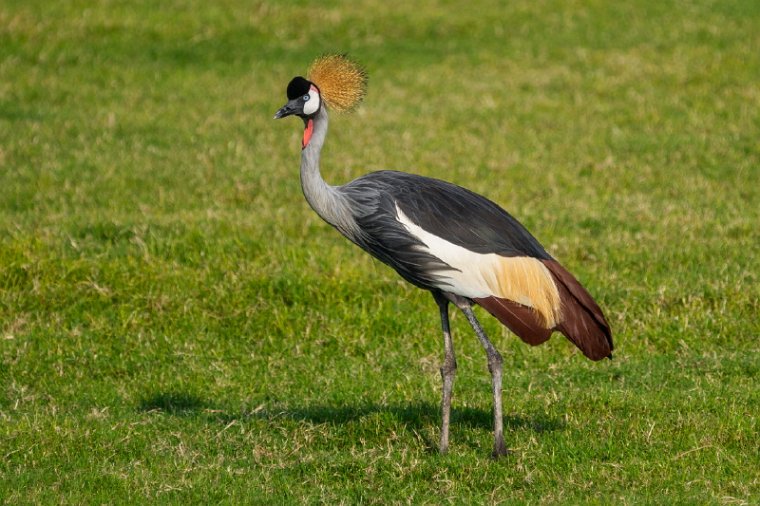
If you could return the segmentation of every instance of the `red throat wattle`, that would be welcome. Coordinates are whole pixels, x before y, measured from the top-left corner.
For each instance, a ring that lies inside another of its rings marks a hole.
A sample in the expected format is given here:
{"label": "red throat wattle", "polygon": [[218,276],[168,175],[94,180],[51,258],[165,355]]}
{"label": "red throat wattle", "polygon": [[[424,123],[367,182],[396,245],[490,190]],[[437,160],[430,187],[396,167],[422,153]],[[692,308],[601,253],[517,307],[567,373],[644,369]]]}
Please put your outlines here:
{"label": "red throat wattle", "polygon": [[313,120],[308,118],[307,124],[304,130],[302,142],[302,150],[306,147],[310,141],[313,131]]}

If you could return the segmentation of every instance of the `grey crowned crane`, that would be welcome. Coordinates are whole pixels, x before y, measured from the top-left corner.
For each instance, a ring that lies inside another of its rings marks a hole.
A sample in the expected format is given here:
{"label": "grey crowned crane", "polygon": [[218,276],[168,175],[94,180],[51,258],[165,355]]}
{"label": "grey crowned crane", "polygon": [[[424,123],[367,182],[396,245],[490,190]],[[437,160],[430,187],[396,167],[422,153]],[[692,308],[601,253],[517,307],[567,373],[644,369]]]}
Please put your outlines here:
{"label": "grey crowned crane", "polygon": [[547,341],[554,330],[562,333],[590,359],[597,360],[611,356],[613,345],[610,328],[601,309],[582,285],[544,249],[538,241],[513,217],[498,205],[484,197],[459,186],[441,180],[395,171],[372,172],[342,186],[328,185],[320,174],[319,159],[328,129],[328,110],[341,111],[352,109],[365,95],[367,77],[362,68],[343,55],[329,55],[316,60],[307,73],[308,79],[299,76],[292,79],[287,88],[288,101],[275,115],[275,119],[296,115],[304,121],[300,173],[302,188],[307,201],[317,214],[355,244],[394,269],[407,281],[431,292],[439,308],[444,341],[444,359],[440,370],[443,382],[440,452],[447,452],[452,391],[457,366],[449,323],[449,303],[453,304],[463,312],[485,351],[492,380],[494,428],[494,458],[508,453],[504,442],[502,410],[502,358],[487,336],[471,308],[477,303],[528,344],[537,345]]}

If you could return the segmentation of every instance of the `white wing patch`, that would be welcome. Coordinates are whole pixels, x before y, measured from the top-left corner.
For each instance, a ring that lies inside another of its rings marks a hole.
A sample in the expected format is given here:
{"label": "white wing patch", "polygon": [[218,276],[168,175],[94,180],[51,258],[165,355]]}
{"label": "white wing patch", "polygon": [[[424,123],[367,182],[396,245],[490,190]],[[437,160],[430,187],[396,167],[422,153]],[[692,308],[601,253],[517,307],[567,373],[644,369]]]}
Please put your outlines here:
{"label": "white wing patch", "polygon": [[457,270],[443,271],[435,274],[438,282],[436,288],[470,298],[498,297],[504,298],[535,309],[543,318],[547,328],[553,328],[561,319],[559,293],[550,272],[540,260],[530,257],[506,257],[493,253],[483,254],[474,252],[450,242],[425,230],[415,223],[396,205],[397,220],[414,236],[425,244],[420,249],[438,258]]}

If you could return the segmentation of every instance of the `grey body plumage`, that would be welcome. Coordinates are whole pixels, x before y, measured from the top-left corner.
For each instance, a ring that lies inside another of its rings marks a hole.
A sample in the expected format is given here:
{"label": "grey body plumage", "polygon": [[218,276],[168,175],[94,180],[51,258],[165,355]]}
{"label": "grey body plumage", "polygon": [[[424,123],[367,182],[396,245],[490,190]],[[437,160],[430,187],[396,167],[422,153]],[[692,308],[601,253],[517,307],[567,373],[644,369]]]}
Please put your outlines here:
{"label": "grey body plumage", "polygon": [[447,452],[451,401],[456,364],[448,317],[449,302],[455,304],[465,315],[486,353],[491,374],[494,412],[494,457],[508,453],[504,443],[501,397],[502,358],[488,338],[472,310],[474,302],[484,307],[525,341],[533,345],[543,343],[554,330],[562,332],[590,358],[596,360],[612,354],[611,332],[601,310],[577,280],[549,255],[541,245],[516,219],[495,203],[469,190],[441,180],[395,171],[381,171],[368,174],[341,186],[327,185],[320,173],[320,153],[325,141],[329,122],[327,110],[320,101],[319,88],[299,76],[288,87],[289,102],[276,113],[275,119],[296,114],[305,122],[300,174],[303,192],[309,204],[324,220],[357,245],[397,271],[407,281],[431,292],[439,307],[444,339],[444,361],[441,367],[443,385],[440,451]]}
{"label": "grey body plumage", "polygon": [[325,140],[329,121],[324,107],[316,114],[311,141],[302,151],[301,182],[305,197],[317,214],[357,245],[394,269],[405,279],[422,288],[435,290],[430,274],[454,268],[434,256],[419,250],[420,240],[411,234],[397,219],[396,206],[422,227],[476,253],[495,253],[506,256],[528,256],[545,259],[551,258],[541,245],[523,226],[501,207],[484,197],[459,186],[437,179],[396,171],[378,171],[364,175],[342,186],[330,186],[322,179],[319,166],[321,150]]}
{"label": "grey body plumage", "polygon": [[456,245],[480,254],[495,253],[506,257],[523,256],[546,259],[551,258],[535,238],[510,215],[495,203],[462,187],[437,179],[395,171],[380,171],[365,175],[339,189],[351,201],[372,209],[371,213],[357,218],[358,227],[371,238],[371,243],[362,247],[401,273],[413,272],[410,281],[429,290],[436,287],[424,281],[428,274],[447,268],[454,269],[432,255],[420,259],[419,240],[397,221],[397,207],[411,220],[427,231]]}
{"label": "grey body plumage", "polygon": [[432,288],[429,273],[452,268],[433,256],[418,250],[421,241],[408,233],[404,227],[393,218],[395,214],[395,205],[391,192],[392,180],[386,173],[380,172],[369,174],[342,186],[330,186],[321,177],[319,166],[320,154],[327,130],[328,118],[326,110],[322,108],[316,115],[311,140],[302,152],[301,177],[302,189],[307,201],[317,214],[353,242],[380,260],[396,269],[404,278],[416,285],[428,289]]}

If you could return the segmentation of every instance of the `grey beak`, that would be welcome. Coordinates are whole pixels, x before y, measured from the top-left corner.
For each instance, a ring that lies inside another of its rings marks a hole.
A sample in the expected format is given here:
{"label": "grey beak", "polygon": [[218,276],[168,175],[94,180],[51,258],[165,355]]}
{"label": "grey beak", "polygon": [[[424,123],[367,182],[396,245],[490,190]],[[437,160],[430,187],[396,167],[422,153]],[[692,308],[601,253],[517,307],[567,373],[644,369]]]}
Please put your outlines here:
{"label": "grey beak", "polygon": [[286,117],[296,113],[296,111],[291,102],[289,102],[277,111],[272,119],[278,119]]}

